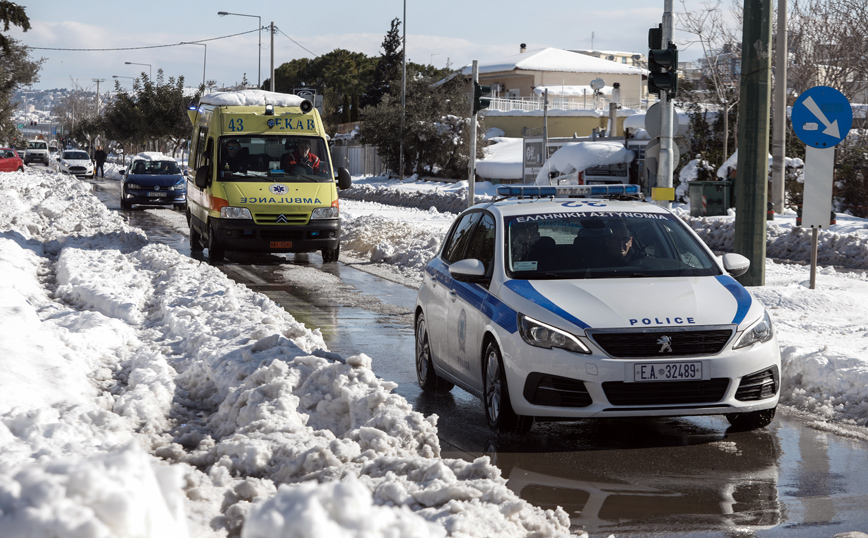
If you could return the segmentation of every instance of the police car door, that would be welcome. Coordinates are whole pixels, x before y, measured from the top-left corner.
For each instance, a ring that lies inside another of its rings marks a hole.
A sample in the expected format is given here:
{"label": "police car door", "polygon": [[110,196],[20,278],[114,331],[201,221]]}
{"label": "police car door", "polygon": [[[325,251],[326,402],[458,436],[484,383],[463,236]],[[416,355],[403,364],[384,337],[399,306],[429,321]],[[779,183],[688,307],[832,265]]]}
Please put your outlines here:
{"label": "police car door", "polygon": [[481,361],[482,355],[481,342],[484,328],[488,320],[483,306],[488,295],[488,289],[493,267],[496,229],[494,217],[489,213],[484,213],[472,232],[462,259],[479,259],[486,268],[486,280],[481,282],[464,282],[453,280],[453,293],[448,304],[447,323],[447,330],[450,336],[446,343],[449,347],[448,355],[455,375],[471,386],[482,389],[482,374]]}
{"label": "police car door", "polygon": [[448,270],[449,265],[462,259],[470,238],[470,234],[481,216],[481,212],[475,211],[463,215],[453,226],[446,238],[439,258],[429,263],[430,272],[426,271],[426,287],[431,291],[425,302],[425,313],[428,323],[430,346],[438,365],[452,372],[454,363],[449,354],[448,341],[454,337],[454,329],[447,326],[447,315],[449,307],[455,296],[454,280]]}

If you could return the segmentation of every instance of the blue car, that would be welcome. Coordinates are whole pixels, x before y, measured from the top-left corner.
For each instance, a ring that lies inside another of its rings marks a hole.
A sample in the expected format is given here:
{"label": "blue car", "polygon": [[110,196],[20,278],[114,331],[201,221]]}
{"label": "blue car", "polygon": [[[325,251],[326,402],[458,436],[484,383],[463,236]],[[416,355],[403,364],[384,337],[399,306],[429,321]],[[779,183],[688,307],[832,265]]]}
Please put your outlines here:
{"label": "blue car", "polygon": [[179,210],[185,210],[187,201],[187,188],[186,179],[177,163],[169,157],[164,155],[155,156],[151,154],[143,154],[134,158],[127,169],[119,171],[122,176],[120,194],[120,205],[122,209],[129,209],[134,205],[159,206],[173,206]]}

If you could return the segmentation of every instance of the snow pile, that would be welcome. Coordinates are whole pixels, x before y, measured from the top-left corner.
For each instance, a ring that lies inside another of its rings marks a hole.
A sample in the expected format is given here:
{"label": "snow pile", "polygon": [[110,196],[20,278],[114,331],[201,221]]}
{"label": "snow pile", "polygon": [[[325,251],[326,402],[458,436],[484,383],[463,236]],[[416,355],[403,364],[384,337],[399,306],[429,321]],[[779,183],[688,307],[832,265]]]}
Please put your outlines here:
{"label": "snow pile", "polygon": [[[117,213],[107,211],[81,183],[33,170],[0,175],[6,197],[0,206],[0,364],[5,374],[0,380],[0,536],[49,535],[61,538],[88,536],[218,536],[274,532],[276,523],[286,534],[333,528],[337,536],[405,535],[438,536],[453,532],[470,536],[567,536],[569,521],[564,511],[544,511],[518,499],[486,457],[473,462],[441,459],[435,416],[425,417],[393,391],[395,384],[375,377],[368,355],[342,357],[328,351],[318,329],[307,328],[268,298],[230,280],[217,269],[180,254],[164,245],[147,243],[141,231],[128,228]],[[361,512],[378,514],[376,520],[361,520]]]}

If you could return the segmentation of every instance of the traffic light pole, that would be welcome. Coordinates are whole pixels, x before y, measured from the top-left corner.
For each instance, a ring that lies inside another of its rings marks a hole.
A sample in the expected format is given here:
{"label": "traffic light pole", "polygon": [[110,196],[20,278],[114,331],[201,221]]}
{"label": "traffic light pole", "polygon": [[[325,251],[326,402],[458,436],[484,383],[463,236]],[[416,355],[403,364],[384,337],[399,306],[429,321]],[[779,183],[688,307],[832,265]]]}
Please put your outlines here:
{"label": "traffic light pole", "polygon": [[[674,109],[673,104],[666,91],[660,91],[661,118],[660,151],[658,165],[658,186],[667,189],[673,189],[673,172],[675,163],[673,163],[673,125]],[[665,0],[662,24],[662,44],[669,44],[673,39],[673,21],[672,12],[673,0]],[[658,204],[669,209],[671,205],[671,199],[669,200],[658,200]]]}
{"label": "traffic light pole", "polygon": [[469,148],[468,208],[474,205],[475,199],[475,178],[477,135],[476,89],[478,82],[478,61],[473,59],[472,66],[472,75],[470,107],[471,112],[470,121],[471,127]]}

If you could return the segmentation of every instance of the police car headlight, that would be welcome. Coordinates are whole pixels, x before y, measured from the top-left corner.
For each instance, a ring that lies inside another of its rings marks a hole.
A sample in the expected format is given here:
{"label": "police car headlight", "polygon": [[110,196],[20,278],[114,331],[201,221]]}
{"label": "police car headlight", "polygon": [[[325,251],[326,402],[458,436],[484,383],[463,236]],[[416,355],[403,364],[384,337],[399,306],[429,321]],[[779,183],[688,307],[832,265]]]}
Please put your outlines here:
{"label": "police car headlight", "polygon": [[323,207],[314,209],[311,214],[311,220],[318,219],[335,219],[339,218],[339,209],[336,207]]}
{"label": "police car headlight", "polygon": [[518,314],[519,333],[525,342],[532,346],[550,349],[553,348],[559,348],[578,353],[590,354],[590,350],[579,340],[574,336],[564,331],[537,321],[522,314]]}
{"label": "police car headlight", "polygon": [[767,312],[765,312],[763,318],[751,328],[744,333],[735,345],[734,349],[746,347],[756,343],[768,342],[773,337],[773,330],[771,321]]}
{"label": "police car headlight", "polygon": [[224,219],[253,219],[249,209],[241,207],[221,207],[220,212],[220,217]]}

